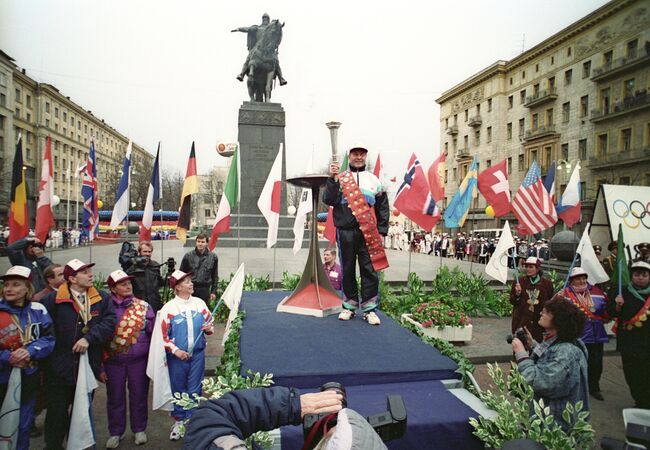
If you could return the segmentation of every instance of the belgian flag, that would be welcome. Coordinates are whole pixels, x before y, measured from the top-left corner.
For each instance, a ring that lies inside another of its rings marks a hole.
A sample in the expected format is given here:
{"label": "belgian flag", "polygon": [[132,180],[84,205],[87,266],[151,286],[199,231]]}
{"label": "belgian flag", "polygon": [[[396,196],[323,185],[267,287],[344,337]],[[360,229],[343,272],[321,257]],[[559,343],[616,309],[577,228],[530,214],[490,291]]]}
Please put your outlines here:
{"label": "belgian flag", "polygon": [[19,135],[13,164],[9,218],[10,235],[8,241],[9,244],[28,236],[29,230],[27,204],[26,183],[23,168],[22,139]]}
{"label": "belgian flag", "polygon": [[195,146],[193,141],[186,172],[186,175],[181,196],[181,204],[176,231],[177,240],[178,239],[185,243],[187,236],[187,231],[190,227],[191,217],[191,195],[199,192],[199,180],[197,174],[195,152]]}

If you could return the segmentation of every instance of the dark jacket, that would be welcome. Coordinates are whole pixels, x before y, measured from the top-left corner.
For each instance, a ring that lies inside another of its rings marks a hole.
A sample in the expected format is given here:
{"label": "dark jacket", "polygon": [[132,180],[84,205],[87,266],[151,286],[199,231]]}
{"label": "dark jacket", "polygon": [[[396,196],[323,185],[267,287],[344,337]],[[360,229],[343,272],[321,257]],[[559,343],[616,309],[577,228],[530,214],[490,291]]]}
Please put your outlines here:
{"label": "dark jacket", "polygon": [[[389,205],[388,198],[379,181],[373,174],[364,170],[352,171],[351,172],[355,178],[370,208],[375,210],[377,221],[377,228],[380,234],[384,236],[388,235],[389,217]],[[354,229],[359,227],[358,223],[342,194],[341,187],[339,182],[330,177],[327,180],[325,190],[323,194],[323,203],[333,207],[333,216],[335,227],[342,229]]]}
{"label": "dark jacket", "polygon": [[47,364],[46,375],[47,382],[53,385],[74,385],[78,369],[79,353],[73,353],[71,349],[79,339],[84,338],[90,343],[88,350],[90,364],[95,377],[99,377],[101,370],[102,349],[105,343],[112,337],[116,323],[116,316],[108,293],[90,288],[87,293],[88,299],[91,303],[91,319],[88,324],[89,330],[85,335],[82,331],[84,325],[70,292],[67,281],[59,287],[58,291],[51,294],[42,300],[42,304],[46,307],[53,320],[56,340],[56,344]]}
{"label": "dark jacket", "polygon": [[36,363],[21,370],[24,375],[31,375],[38,371],[38,361],[48,356],[53,350],[55,342],[52,319],[42,304],[27,301],[23,307],[17,307],[0,298],[0,385],[8,382],[13,366],[8,363],[11,352],[23,346],[20,336],[12,317],[17,318],[24,333],[28,323],[31,328],[32,341],[23,347],[30,353],[30,359]]}
{"label": "dark jacket", "polygon": [[184,255],[180,266],[180,270],[186,273],[192,273],[192,282],[200,286],[210,286],[210,293],[216,293],[218,282],[218,257],[215,253],[207,249],[200,255],[195,248]]}
{"label": "dark jacket", "polygon": [[266,388],[256,388],[231,392],[224,395],[218,399],[205,402],[195,409],[192,417],[187,426],[182,449],[192,450],[207,449],[219,449],[212,442],[219,437],[233,435],[242,440],[257,431],[268,431],[286,425],[297,425],[301,423],[301,410],[299,393],[289,388],[277,386]]}
{"label": "dark jacket", "polygon": [[[647,320],[641,323],[644,324],[640,327],[633,326],[629,328],[623,323],[633,318],[644,305],[644,303],[630,292],[627,286],[622,287],[622,294],[624,302],[621,311],[616,311],[616,304],[614,300],[610,301],[607,306],[611,316],[617,318],[619,321],[617,328],[617,349],[623,352],[635,353],[646,357],[650,357],[650,325]],[[613,300],[617,295],[617,290],[613,290],[610,295]]]}
{"label": "dark jacket", "polygon": [[156,312],[162,307],[160,292],[160,287],[164,287],[164,281],[160,274],[160,266],[155,260],[151,260],[143,267],[139,267],[129,262],[125,271],[128,275],[135,276],[132,281],[133,287],[133,293],[135,297],[145,300]]}
{"label": "dark jacket", "polygon": [[[509,301],[513,306],[512,321],[511,325],[513,334],[517,328],[526,326],[535,340],[541,341],[543,329],[538,323],[542,309],[545,303],[552,298],[554,294],[552,282],[547,278],[543,277],[540,272],[541,279],[533,286],[528,276],[520,276],[520,282],[522,290],[520,296],[517,296],[515,292],[515,284],[512,285]],[[538,303],[534,306],[533,311],[530,311],[529,298],[528,290],[534,289],[538,289]]]}
{"label": "dark jacket", "polygon": [[52,261],[44,255],[38,258],[34,261],[31,260],[25,255],[24,250],[32,240],[27,238],[23,238],[6,247],[6,252],[12,265],[13,266],[18,265],[30,268],[32,273],[32,279],[31,281],[34,287],[34,291],[38,292],[45,288],[47,284],[42,274],[45,268],[52,264]]}

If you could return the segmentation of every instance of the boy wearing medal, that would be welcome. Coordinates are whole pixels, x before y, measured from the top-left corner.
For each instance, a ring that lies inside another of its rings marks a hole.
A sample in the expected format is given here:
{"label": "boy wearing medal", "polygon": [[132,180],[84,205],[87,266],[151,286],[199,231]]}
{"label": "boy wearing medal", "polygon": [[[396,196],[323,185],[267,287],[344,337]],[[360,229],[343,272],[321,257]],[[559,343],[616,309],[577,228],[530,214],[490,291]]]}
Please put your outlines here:
{"label": "boy wearing medal", "polygon": [[31,301],[34,291],[31,281],[31,270],[23,266],[13,266],[0,278],[4,283],[2,297],[0,301],[0,404],[5,402],[7,395],[15,393],[16,386],[11,386],[10,377],[15,367],[20,370],[20,408],[17,435],[3,436],[3,441],[12,448],[28,449],[30,428],[33,424],[36,395],[40,382],[40,378],[38,361],[49,355],[54,347],[54,339],[52,319],[41,304]]}
{"label": "boy wearing medal", "polygon": [[588,351],[588,382],[590,395],[603,402],[604,398],[600,390],[599,383],[603,368],[603,345],[609,341],[603,322],[608,319],[607,306],[607,296],[599,287],[589,284],[587,271],[580,267],[574,267],[569,275],[569,284],[561,294],[582,311],[586,318],[583,330],[580,337]]}
{"label": "boy wearing medal", "polygon": [[134,434],[134,441],[137,446],[148,442],[145,430],[147,426],[148,414],[147,400],[149,380],[146,374],[147,359],[155,320],[155,314],[151,306],[146,301],[133,297],[133,287],[131,281],[134,277],[127,275],[123,270],[116,270],[107,278],[107,284],[111,292],[110,296],[116,316],[117,323],[113,337],[105,347],[104,356],[104,370],[100,376],[100,380],[106,382],[107,394],[107,412],[109,436],[105,447],[111,449],[118,447],[126,428],[126,386],[128,381],[129,401],[129,413],[131,428]]}
{"label": "boy wearing medal", "polygon": [[552,298],[554,294],[552,282],[547,278],[542,276],[541,269],[541,262],[538,258],[531,256],[526,259],[523,265],[524,267],[525,275],[516,280],[511,289],[509,300],[513,306],[512,321],[511,325],[513,334],[519,328],[526,327],[537,342],[543,342],[543,329],[539,324],[540,314],[546,302]]}
{"label": "boy wearing medal", "polygon": [[48,389],[48,406],[45,424],[45,441],[48,449],[60,449],[64,439],[68,432],[70,419],[69,410],[74,398],[80,353],[88,353],[90,366],[96,378],[100,378],[103,345],[112,337],[115,328],[116,318],[108,293],[96,289],[93,285],[92,263],[88,264],[74,258],[64,266],[64,282],[57,291],[52,293],[43,299],[42,303],[47,309],[53,320],[56,343],[48,363],[46,373],[46,382]]}

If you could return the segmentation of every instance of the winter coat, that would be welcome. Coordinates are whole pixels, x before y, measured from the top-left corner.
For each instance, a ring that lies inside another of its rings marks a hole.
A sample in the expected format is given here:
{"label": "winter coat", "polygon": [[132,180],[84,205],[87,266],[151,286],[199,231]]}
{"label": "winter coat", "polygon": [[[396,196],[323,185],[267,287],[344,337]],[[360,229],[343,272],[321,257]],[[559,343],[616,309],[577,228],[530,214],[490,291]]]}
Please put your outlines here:
{"label": "winter coat", "polygon": [[212,319],[206,304],[203,300],[197,297],[192,297],[185,299],[176,296],[164,305],[160,312],[163,341],[167,351],[172,354],[178,349],[190,353],[197,353],[205,349],[206,344],[205,333],[197,342],[197,337],[201,332],[201,327]]}
{"label": "winter coat", "polygon": [[583,411],[589,411],[588,377],[587,372],[587,350],[583,342],[579,339],[572,342],[559,342],[556,336],[534,346],[530,356],[523,352],[515,354],[519,371],[533,389],[536,400],[543,399],[544,405],[549,407],[552,415],[564,431],[568,431],[571,425],[564,421],[562,414],[568,402],[574,404],[579,401],[583,401]]}
{"label": "winter coat", "polygon": [[112,336],[116,325],[116,317],[108,293],[91,288],[86,293],[87,299],[91,304],[91,318],[88,324],[88,333],[83,333],[84,324],[70,292],[67,281],[59,287],[57,292],[53,292],[42,300],[42,304],[46,307],[53,320],[56,340],[56,344],[46,366],[47,379],[50,384],[57,385],[75,385],[78,369],[79,353],[73,353],[72,348],[79,339],[84,338],[89,342],[88,352],[90,365],[96,378],[101,374],[101,368],[102,352],[104,345]]}
{"label": "winter coat", "polygon": [[[377,220],[377,227],[378,231],[381,235],[386,236],[388,232],[389,220],[389,207],[388,198],[378,177],[364,169],[359,170],[351,169],[340,174],[339,177],[346,173],[352,174],[364,197],[370,208],[374,210]],[[325,190],[323,194],[323,203],[333,207],[333,216],[335,227],[342,229],[354,229],[359,227],[358,221],[347,204],[347,200],[342,194],[340,182],[331,177],[327,179]]]}
{"label": "winter coat", "polygon": [[[115,349],[119,349],[121,342],[116,341],[122,338],[114,333],[110,341],[105,346],[108,362],[125,363],[136,360],[145,359],[148,357],[152,334],[156,316],[151,306],[146,302],[131,296],[119,302],[115,296],[111,293],[110,297],[116,316],[116,322],[115,333],[122,328],[128,327],[132,324],[122,322],[126,322],[124,315],[126,311],[135,301],[142,303],[145,309],[145,320],[141,330],[134,335],[137,339],[136,343],[131,343],[126,353]],[[115,341],[116,346],[110,344]]]}
{"label": "winter coat", "polygon": [[152,306],[154,311],[158,311],[162,306],[159,288],[164,286],[164,281],[160,274],[160,266],[155,260],[150,260],[145,267],[141,267],[131,264],[125,271],[128,275],[135,276],[132,281],[133,289],[133,293],[136,297],[144,300]]}
{"label": "winter coat", "polygon": [[49,265],[53,264],[51,260],[44,255],[32,261],[25,255],[24,250],[31,241],[27,238],[23,238],[6,247],[6,252],[12,266],[18,265],[26,267],[30,269],[32,273],[32,277],[31,281],[34,288],[34,292],[38,292],[44,289],[47,285],[42,273]]}
{"label": "winter coat", "polygon": [[594,307],[594,311],[587,310],[583,310],[584,306],[581,306],[577,297],[570,286],[565,289],[564,296],[568,298],[582,310],[586,317],[585,323],[581,337],[581,340],[586,344],[601,343],[605,343],[609,341],[604,325],[604,322],[609,316],[607,309],[608,300],[606,294],[598,287],[588,283],[588,288]]}
{"label": "winter coat", "polygon": [[[53,350],[55,342],[52,320],[46,309],[42,304],[28,301],[21,307],[13,305],[4,299],[0,299],[0,384],[7,384],[13,367],[9,362],[11,353],[22,346],[30,353],[30,359],[34,362],[21,370],[24,375],[32,375],[39,370],[39,361],[47,357]],[[23,346],[20,333],[13,319],[14,317],[18,320],[24,333],[29,323],[32,341]]]}
{"label": "winter coat", "polygon": [[[509,300],[513,306],[512,321],[511,325],[513,334],[517,328],[525,326],[531,333],[534,339],[538,341],[542,340],[543,329],[538,323],[541,311],[545,303],[552,298],[554,294],[552,281],[542,276],[540,271],[540,279],[535,286],[531,282],[528,276],[521,276],[519,280],[521,285],[522,292],[518,297],[515,292],[515,284],[512,285]],[[534,306],[533,311],[530,311],[529,298],[528,290],[538,289],[538,303]]]}
{"label": "winter coat", "polygon": [[210,293],[216,293],[218,282],[218,258],[216,254],[207,249],[201,254],[195,249],[184,255],[180,266],[180,270],[186,273],[192,273],[192,282],[200,286],[210,286]]}
{"label": "winter coat", "polygon": [[[641,327],[634,326],[630,329],[623,323],[634,317],[644,305],[642,301],[631,293],[627,286],[622,287],[622,294],[624,302],[621,311],[616,311],[616,305],[615,301],[611,301],[608,305],[608,310],[611,316],[617,318],[619,321],[617,328],[617,349],[623,352],[634,353],[645,358],[650,358],[650,326],[647,321],[643,321]],[[613,299],[616,294],[616,290],[610,293]]]}

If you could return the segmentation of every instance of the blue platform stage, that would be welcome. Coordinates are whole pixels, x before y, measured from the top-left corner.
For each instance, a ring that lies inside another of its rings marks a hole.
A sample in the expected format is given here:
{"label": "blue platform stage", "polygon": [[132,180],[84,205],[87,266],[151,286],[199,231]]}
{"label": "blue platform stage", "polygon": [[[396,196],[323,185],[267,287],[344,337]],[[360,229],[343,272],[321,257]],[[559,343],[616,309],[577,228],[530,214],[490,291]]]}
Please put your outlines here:
{"label": "blue platform stage", "polygon": [[[407,410],[408,426],[406,435],[402,438],[388,443],[389,449],[415,449],[482,448],[480,441],[471,434],[472,428],[468,423],[469,417],[477,417],[478,413],[445,387],[441,380],[459,379],[456,363],[380,312],[382,323],[378,327],[369,326],[359,315],[349,322],[339,321],[335,315],[322,318],[275,312],[277,305],[286,296],[287,292],[244,292],[240,308],[246,312],[240,338],[241,374],[245,375],[246,371],[272,373],[275,384],[313,391],[327,381],[338,381],[346,387],[349,407],[366,416],[386,411],[386,396],[390,394],[402,395]],[[298,427],[283,427],[281,431],[282,448],[288,450],[302,447],[302,429]]]}

